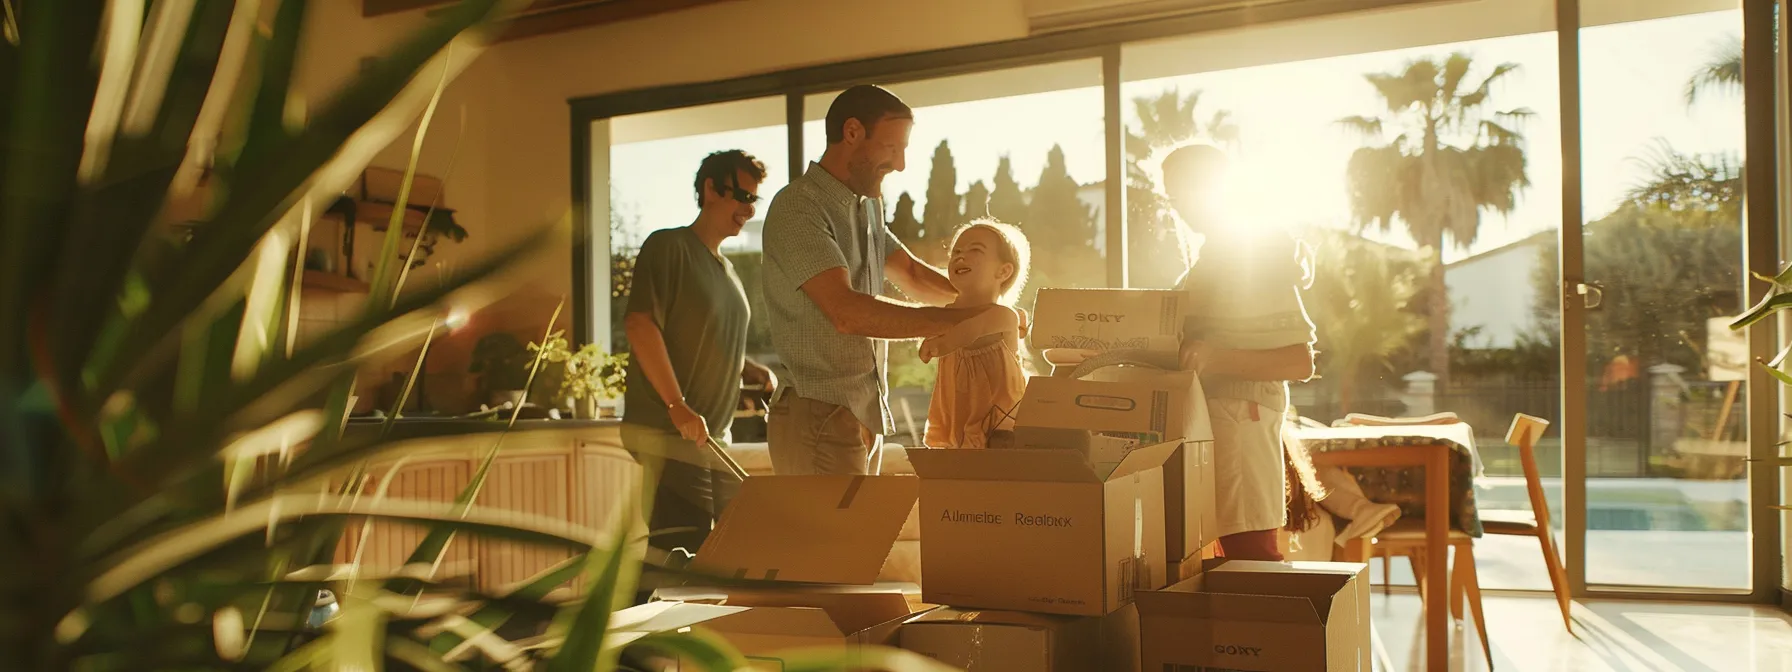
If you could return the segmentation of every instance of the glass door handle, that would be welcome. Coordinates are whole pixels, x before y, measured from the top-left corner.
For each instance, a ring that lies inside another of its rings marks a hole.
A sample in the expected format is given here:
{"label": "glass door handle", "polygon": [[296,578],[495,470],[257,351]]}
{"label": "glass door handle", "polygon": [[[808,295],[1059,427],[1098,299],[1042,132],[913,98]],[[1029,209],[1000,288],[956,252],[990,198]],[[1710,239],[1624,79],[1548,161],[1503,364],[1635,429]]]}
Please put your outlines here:
{"label": "glass door handle", "polygon": [[1595,282],[1580,282],[1574,284],[1574,293],[1582,298],[1584,308],[1588,310],[1594,310],[1599,308],[1603,301],[1603,285]]}

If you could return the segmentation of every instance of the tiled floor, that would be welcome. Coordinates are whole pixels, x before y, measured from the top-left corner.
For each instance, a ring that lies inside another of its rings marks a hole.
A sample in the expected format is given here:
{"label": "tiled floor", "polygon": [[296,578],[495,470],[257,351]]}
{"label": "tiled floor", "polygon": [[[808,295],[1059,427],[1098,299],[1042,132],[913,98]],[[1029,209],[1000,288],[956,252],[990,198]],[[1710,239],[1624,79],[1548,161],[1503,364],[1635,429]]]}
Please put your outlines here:
{"label": "tiled floor", "polygon": [[[1674,604],[1616,601],[1575,603],[1575,634],[1566,633],[1553,598],[1486,596],[1485,606],[1496,671],[1588,671],[1645,672],[1686,670],[1700,672],[1792,672],[1792,620],[1776,609],[1738,605]],[[1396,671],[1423,670],[1423,640],[1420,603],[1416,594],[1396,592],[1389,597],[1377,585],[1371,606],[1383,654],[1377,669],[1389,664]],[[1450,669],[1463,672],[1488,669],[1472,621],[1464,621],[1453,631]]]}

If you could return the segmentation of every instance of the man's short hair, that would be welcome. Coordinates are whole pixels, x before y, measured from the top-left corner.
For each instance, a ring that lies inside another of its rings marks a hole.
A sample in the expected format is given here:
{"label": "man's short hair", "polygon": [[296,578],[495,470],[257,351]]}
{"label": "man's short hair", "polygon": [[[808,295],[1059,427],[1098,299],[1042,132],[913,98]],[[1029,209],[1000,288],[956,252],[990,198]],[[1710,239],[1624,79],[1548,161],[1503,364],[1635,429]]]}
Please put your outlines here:
{"label": "man's short hair", "polygon": [[1197,191],[1215,189],[1217,179],[1225,173],[1228,167],[1228,158],[1224,151],[1207,144],[1191,143],[1175,148],[1161,161],[1162,183],[1166,192],[1173,193],[1175,189],[1191,188]]}
{"label": "man's short hair", "polygon": [[768,175],[763,163],[742,150],[735,149],[715,152],[707,156],[701,163],[695,177],[694,186],[698,206],[704,205],[705,192],[704,183],[712,180],[719,194],[723,185],[739,186],[736,182],[736,174],[743,171],[752,176],[756,181],[763,182]]}
{"label": "man's short hair", "polygon": [[857,85],[847,89],[836,97],[830,106],[825,121],[826,138],[829,145],[841,142],[843,138],[847,119],[857,119],[865,129],[867,136],[872,134],[877,123],[887,118],[913,119],[912,109],[893,93],[876,85]]}

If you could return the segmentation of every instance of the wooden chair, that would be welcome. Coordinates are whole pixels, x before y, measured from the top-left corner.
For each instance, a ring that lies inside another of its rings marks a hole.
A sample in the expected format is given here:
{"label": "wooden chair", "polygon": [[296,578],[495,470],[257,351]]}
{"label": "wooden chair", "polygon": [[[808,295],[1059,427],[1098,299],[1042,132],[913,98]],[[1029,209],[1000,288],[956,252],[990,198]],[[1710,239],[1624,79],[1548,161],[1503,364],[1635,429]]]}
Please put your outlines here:
{"label": "wooden chair", "polygon": [[[1424,570],[1427,550],[1423,520],[1403,519],[1377,535],[1373,541],[1353,540],[1345,549],[1346,561],[1367,562],[1374,557],[1406,556],[1409,562],[1422,601],[1429,586],[1428,576]],[[1454,618],[1461,620],[1464,597],[1471,612],[1490,670],[1492,666],[1491,642],[1488,638],[1481,597],[1473,556],[1473,537],[1462,531],[1450,529],[1448,541],[1449,547],[1455,551],[1455,560],[1450,569],[1454,580],[1446,581],[1446,588],[1452,591],[1451,611]],[[1390,573],[1384,561],[1384,584]]]}
{"label": "wooden chair", "polygon": [[1531,506],[1531,512],[1513,511],[1482,511],[1484,534],[1531,536],[1538,539],[1545,564],[1566,628],[1572,633],[1571,605],[1566,570],[1560,558],[1549,522],[1547,503],[1542,486],[1535,446],[1549,425],[1548,421],[1524,414],[1517,414],[1508,433],[1506,442],[1518,448]]}
{"label": "wooden chair", "polygon": [[[1548,510],[1535,451],[1536,445],[1548,426],[1548,421],[1524,414],[1517,414],[1505,440],[1518,449],[1532,511],[1481,511],[1483,532],[1489,534],[1534,536],[1539,539],[1547,571],[1567,628],[1572,633],[1571,608],[1565,569],[1561,562],[1548,521]],[[1490,668],[1492,660],[1473,552],[1473,537],[1462,531],[1453,529],[1449,532],[1449,544],[1456,554],[1447,587],[1451,592],[1452,616],[1461,619],[1465,600],[1475,622]],[[1426,550],[1422,520],[1403,520],[1379,534],[1371,543],[1353,542],[1345,551],[1352,561],[1367,562],[1377,555],[1386,558],[1402,554],[1409,559],[1419,592],[1423,595],[1429,583],[1423,569]],[[1384,582],[1388,574],[1384,563]]]}

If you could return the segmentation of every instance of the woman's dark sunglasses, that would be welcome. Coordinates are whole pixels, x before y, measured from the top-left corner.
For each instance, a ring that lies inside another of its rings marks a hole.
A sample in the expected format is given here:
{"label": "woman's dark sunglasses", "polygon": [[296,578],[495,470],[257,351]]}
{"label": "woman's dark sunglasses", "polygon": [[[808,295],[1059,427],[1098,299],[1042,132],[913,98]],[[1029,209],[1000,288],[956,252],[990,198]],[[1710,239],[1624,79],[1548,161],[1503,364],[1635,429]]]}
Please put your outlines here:
{"label": "woman's dark sunglasses", "polygon": [[750,205],[755,204],[760,200],[760,196],[749,192],[734,185],[724,185],[718,190],[722,195],[730,197],[738,202]]}

